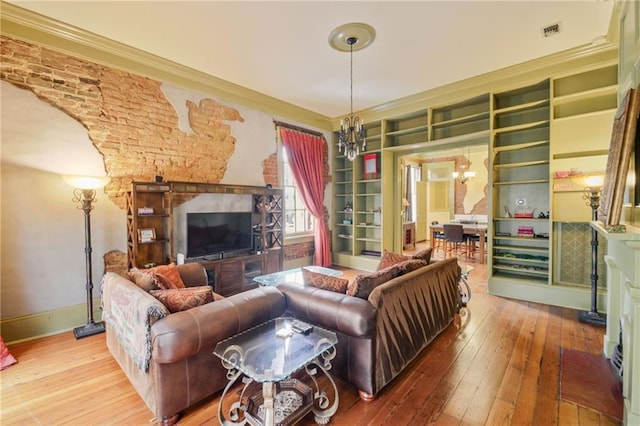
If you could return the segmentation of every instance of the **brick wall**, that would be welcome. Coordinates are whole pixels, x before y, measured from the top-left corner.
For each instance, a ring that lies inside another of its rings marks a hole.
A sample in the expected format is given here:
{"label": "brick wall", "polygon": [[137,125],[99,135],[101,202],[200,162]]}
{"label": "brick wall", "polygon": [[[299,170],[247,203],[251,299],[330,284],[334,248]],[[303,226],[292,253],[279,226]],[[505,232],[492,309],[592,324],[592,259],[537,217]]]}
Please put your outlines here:
{"label": "brick wall", "polygon": [[[161,90],[161,82],[78,58],[43,47],[0,35],[0,79],[32,92],[40,99],[61,110],[82,124],[87,130],[90,140],[103,157],[106,173],[111,179],[104,192],[120,208],[125,209],[125,192],[132,180],[153,181],[156,175],[163,176],[165,180],[216,183],[221,182],[227,168],[227,162],[234,152],[236,140],[231,134],[231,127],[224,122],[232,121],[245,122],[236,109],[222,105],[211,99],[205,99],[198,103],[187,102],[188,118],[193,134],[179,130],[176,111]],[[278,155],[274,153],[262,161],[264,183],[278,187]],[[313,255],[313,245],[305,245],[291,249],[293,257]],[[323,157],[324,183],[330,184],[328,147],[325,142]],[[104,262],[118,266],[117,253],[106,253]]]}
{"label": "brick wall", "polygon": [[185,133],[178,128],[178,117],[173,107],[161,91],[161,82],[80,59],[42,47],[2,36],[0,40],[1,63],[0,78],[22,88],[30,90],[40,99],[63,111],[86,127],[92,143],[103,156],[107,175],[112,179],[104,191],[117,206],[124,208],[124,194],[131,180],[151,181],[157,175],[162,175],[167,180],[218,183],[224,176],[228,160],[234,152],[236,140],[232,135],[228,121],[244,121],[237,110],[220,104],[210,99],[203,100],[198,104],[187,102],[189,122],[194,133]]}

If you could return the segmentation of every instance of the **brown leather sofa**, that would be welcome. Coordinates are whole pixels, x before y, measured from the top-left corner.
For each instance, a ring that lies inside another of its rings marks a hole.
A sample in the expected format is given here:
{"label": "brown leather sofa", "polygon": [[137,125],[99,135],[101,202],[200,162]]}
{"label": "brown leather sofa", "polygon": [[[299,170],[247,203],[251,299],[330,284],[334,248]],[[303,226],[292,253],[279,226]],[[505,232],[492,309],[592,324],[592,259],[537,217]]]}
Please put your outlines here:
{"label": "brown leather sofa", "polygon": [[341,377],[358,388],[361,399],[370,400],[395,377],[442,331],[452,322],[460,306],[460,294],[458,289],[459,269],[456,257],[431,263],[418,269],[392,279],[374,288],[367,300],[325,290],[288,283],[279,284],[277,288],[286,295],[286,315],[290,315],[307,322],[335,331],[339,341],[332,369]]}
{"label": "brown leather sofa", "polygon": [[[185,311],[170,314],[163,304],[128,279],[114,273],[107,273],[102,282],[102,300],[108,348],[136,390],[161,424],[173,424],[181,411],[224,388],[227,382],[226,373],[213,351],[219,341],[278,316],[291,315],[303,320],[336,331],[339,341],[332,370],[358,388],[363,399],[370,400],[396,376],[453,320],[461,301],[457,286],[459,271],[456,258],[433,263],[393,279],[375,288],[366,300],[320,289],[287,283],[274,287],[261,287]],[[206,285],[206,274],[200,264],[179,265],[180,274],[187,287]]]}
{"label": "brown leather sofa", "polygon": [[[106,342],[109,350],[147,406],[155,415],[158,423],[171,424],[177,420],[179,413],[188,407],[223,388],[227,384],[226,371],[213,353],[216,344],[224,339],[283,314],[285,307],[285,299],[281,292],[274,288],[258,288],[181,312],[171,313],[158,300],[126,278],[114,273],[107,273],[102,280],[102,293],[103,315],[106,325]],[[205,269],[196,263],[177,266],[186,287],[207,285]]]}

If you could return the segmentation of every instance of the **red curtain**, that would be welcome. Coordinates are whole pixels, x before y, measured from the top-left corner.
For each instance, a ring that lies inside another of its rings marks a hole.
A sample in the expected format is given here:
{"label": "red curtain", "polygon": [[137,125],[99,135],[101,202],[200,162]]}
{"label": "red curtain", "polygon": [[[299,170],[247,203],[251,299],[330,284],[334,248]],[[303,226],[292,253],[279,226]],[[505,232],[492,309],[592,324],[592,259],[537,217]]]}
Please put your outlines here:
{"label": "red curtain", "polygon": [[325,140],[321,137],[280,127],[280,134],[283,145],[287,150],[289,162],[298,192],[301,196],[306,207],[316,219],[315,236],[315,249],[314,264],[318,266],[331,266],[331,259],[329,233],[328,227],[324,217],[323,147]]}

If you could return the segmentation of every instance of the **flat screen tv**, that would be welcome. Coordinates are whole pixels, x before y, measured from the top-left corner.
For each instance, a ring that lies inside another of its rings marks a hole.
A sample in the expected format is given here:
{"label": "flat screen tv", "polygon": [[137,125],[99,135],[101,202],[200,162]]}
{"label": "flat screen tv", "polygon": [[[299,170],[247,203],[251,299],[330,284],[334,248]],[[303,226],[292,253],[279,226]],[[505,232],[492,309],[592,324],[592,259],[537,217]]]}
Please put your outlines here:
{"label": "flat screen tv", "polygon": [[198,213],[187,213],[187,257],[192,258],[224,253],[228,253],[252,250],[252,212],[210,212]]}

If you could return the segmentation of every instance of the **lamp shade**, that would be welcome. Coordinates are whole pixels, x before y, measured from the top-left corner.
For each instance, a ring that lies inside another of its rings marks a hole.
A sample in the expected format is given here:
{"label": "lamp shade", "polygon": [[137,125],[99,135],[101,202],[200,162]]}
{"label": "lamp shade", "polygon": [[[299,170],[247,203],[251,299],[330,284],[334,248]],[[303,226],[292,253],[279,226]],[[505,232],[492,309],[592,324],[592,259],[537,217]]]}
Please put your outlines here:
{"label": "lamp shade", "polygon": [[63,175],[64,180],[71,186],[74,188],[83,189],[96,189],[104,187],[110,181],[109,177],[90,176],[70,175]]}
{"label": "lamp shade", "polygon": [[599,192],[602,188],[604,181],[604,177],[603,173],[584,173],[586,174],[574,175],[572,176],[572,180],[578,185],[582,186],[583,188],[587,188],[596,192]]}

